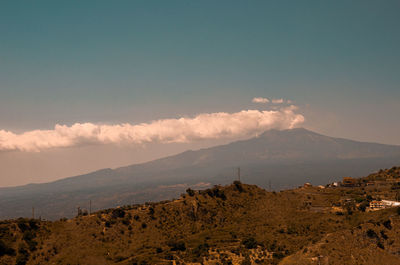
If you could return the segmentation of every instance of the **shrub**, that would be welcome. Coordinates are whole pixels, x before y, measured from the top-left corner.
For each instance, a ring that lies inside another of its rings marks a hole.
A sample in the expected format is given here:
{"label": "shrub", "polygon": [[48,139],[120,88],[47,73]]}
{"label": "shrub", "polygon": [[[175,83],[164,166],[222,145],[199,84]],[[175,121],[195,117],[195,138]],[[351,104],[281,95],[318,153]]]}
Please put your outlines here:
{"label": "shrub", "polygon": [[30,251],[34,251],[36,250],[37,242],[33,240],[36,236],[36,234],[30,230],[26,230],[23,235],[23,239],[27,244],[29,248]]}
{"label": "shrub", "polygon": [[171,251],[185,251],[186,249],[185,243],[182,241],[171,241],[167,243],[169,247],[170,246],[171,247]]}
{"label": "shrub", "polygon": [[30,229],[29,223],[27,222],[26,221],[24,218],[20,218],[17,220],[17,224],[19,228],[22,231],[20,232],[25,232],[25,231]]}
{"label": "shrub", "polygon": [[186,191],[189,196],[193,197],[195,194],[194,190],[193,190],[190,188],[189,187]]}
{"label": "shrub", "polygon": [[144,230],[147,226],[147,224],[143,222],[141,225],[141,226]]}
{"label": "shrub", "polygon": [[361,203],[358,208],[360,211],[365,212],[367,207],[369,204],[369,203],[365,201]]}
{"label": "shrub", "polygon": [[215,187],[211,189],[207,189],[206,192],[210,197],[215,197],[223,199],[221,200],[226,200],[226,196],[224,192],[225,191],[220,190],[218,186],[215,186]]}
{"label": "shrub", "polygon": [[256,240],[252,237],[249,237],[242,241],[242,244],[248,249],[252,249],[256,248],[258,244]]}
{"label": "shrub", "polygon": [[30,219],[28,222],[31,229],[36,230],[39,228],[38,222],[39,224],[39,222],[33,219]]}
{"label": "shrub", "polygon": [[36,234],[29,230],[28,230],[24,232],[23,235],[23,240],[28,241],[33,240],[36,236]]}
{"label": "shrub", "polygon": [[392,228],[391,221],[389,219],[385,221],[384,220],[383,224],[387,229],[391,230]]}
{"label": "shrub", "polygon": [[163,252],[162,248],[158,247],[156,249],[156,253],[162,253]]}
{"label": "shrub", "polygon": [[369,238],[378,238],[378,236],[374,230],[370,229],[368,229],[366,233]]}
{"label": "shrub", "polygon": [[19,247],[18,251],[18,255],[16,259],[16,265],[25,265],[29,259],[29,253],[25,247],[25,246],[21,244]]}
{"label": "shrub", "polygon": [[377,243],[377,247],[382,248],[380,249],[384,249],[384,246],[381,241],[378,241]]}
{"label": "shrub", "polygon": [[113,210],[112,213],[112,218],[123,218],[125,216],[125,212],[124,210],[120,208],[117,208]]}
{"label": "shrub", "polygon": [[4,255],[8,255],[13,256],[15,255],[15,250],[12,248],[6,245],[5,242],[0,239],[0,257]]}
{"label": "shrub", "polygon": [[381,236],[384,240],[388,239],[388,237],[383,229],[382,231],[380,231]]}

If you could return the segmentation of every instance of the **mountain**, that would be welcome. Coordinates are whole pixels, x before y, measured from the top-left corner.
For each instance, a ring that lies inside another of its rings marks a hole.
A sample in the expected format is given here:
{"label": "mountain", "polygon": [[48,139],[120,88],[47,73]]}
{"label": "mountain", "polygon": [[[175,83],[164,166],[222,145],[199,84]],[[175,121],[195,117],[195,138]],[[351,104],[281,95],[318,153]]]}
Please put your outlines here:
{"label": "mountain", "polygon": [[0,264],[24,264],[28,265],[41,264],[118,264],[122,265],[147,264],[182,264],[201,265],[232,264],[236,265],[259,264],[269,265],[350,264],[377,264],[394,265],[400,264],[400,207],[394,207],[372,211],[368,206],[370,202],[379,198],[393,200],[399,195],[400,181],[400,167],[393,167],[356,180],[358,185],[354,187],[304,187],[278,192],[269,192],[254,185],[249,185],[236,181],[232,185],[214,187],[201,190],[189,190],[176,200],[125,206],[52,222],[35,219],[22,218],[0,222]]}
{"label": "mountain", "polygon": [[274,190],[294,187],[307,182],[322,184],[338,180],[345,176],[361,176],[381,168],[389,167],[400,162],[400,146],[394,146],[353,141],[325,136],[302,128],[282,131],[270,130],[257,137],[220,146],[194,151],[187,151],[180,154],[145,163],[114,169],[104,169],[92,173],[43,184],[33,184],[9,188],[0,188],[0,218],[12,218],[22,216],[31,216],[33,206],[37,216],[50,219],[75,216],[78,207],[89,209],[89,201],[92,201],[92,209],[103,209],[128,204],[162,200],[177,197],[188,187],[206,187],[216,184],[226,184],[237,178],[235,169],[240,166],[243,181],[266,188],[271,185]]}

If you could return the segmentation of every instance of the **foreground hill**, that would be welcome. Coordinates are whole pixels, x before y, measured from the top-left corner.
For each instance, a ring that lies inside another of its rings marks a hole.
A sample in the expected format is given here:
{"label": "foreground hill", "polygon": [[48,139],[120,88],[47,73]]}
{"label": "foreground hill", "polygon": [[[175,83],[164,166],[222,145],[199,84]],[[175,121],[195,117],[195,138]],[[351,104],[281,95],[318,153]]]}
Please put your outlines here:
{"label": "foreground hill", "polygon": [[244,264],[400,264],[400,210],[395,208],[369,212],[361,206],[366,202],[377,198],[393,199],[397,196],[400,177],[400,167],[377,173],[358,181],[362,183],[374,179],[386,180],[376,185],[347,188],[333,188],[308,187],[278,192],[270,192],[253,185],[246,185],[239,182],[224,187],[220,186],[198,191],[189,190],[177,200],[126,206],[53,222],[30,219],[21,219],[0,222],[0,264],[133,264]]}
{"label": "foreground hill", "polygon": [[162,200],[177,197],[189,186],[193,188],[209,187],[215,184],[228,184],[236,177],[234,171],[240,165],[243,179],[246,183],[255,184],[265,188],[271,183],[274,190],[295,187],[305,182],[316,184],[322,184],[340,179],[344,176],[361,176],[376,170],[400,163],[400,147],[379,144],[359,142],[325,136],[303,129],[283,130],[285,131],[272,130],[252,139],[234,142],[230,144],[194,151],[189,151],[147,163],[114,169],[106,169],[80,176],[68,178],[50,183],[29,185],[11,188],[0,188],[0,218],[16,218],[22,216],[28,217],[32,215],[32,207],[35,207],[36,215],[51,219],[74,216],[77,207],[88,208],[90,199],[94,209],[103,209],[128,204]]}

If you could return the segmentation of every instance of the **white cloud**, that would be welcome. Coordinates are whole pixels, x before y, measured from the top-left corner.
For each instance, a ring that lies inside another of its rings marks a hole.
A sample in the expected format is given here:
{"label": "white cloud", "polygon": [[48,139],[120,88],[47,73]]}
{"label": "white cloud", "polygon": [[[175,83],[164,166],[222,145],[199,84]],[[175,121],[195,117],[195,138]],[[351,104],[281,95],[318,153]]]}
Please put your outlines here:
{"label": "white cloud", "polygon": [[282,99],[272,99],[272,103],[275,104],[280,104],[284,103],[284,99],[280,98]]}
{"label": "white cloud", "polygon": [[267,103],[271,101],[267,98],[260,97],[256,97],[252,99],[252,102],[255,103]]}
{"label": "white cloud", "polygon": [[69,147],[88,144],[120,144],[124,143],[137,144],[143,144],[152,142],[163,143],[179,143],[210,139],[228,138],[257,135],[268,129],[289,129],[297,126],[304,122],[304,117],[300,114],[296,113],[297,108],[294,106],[284,108],[266,111],[252,110],[245,110],[235,113],[229,113],[221,112],[200,114],[191,118],[184,117],[175,119],[165,119],[144,123],[132,125],[127,123],[114,125],[110,125],[87,123],[77,123],[70,126],[56,124],[53,130],[38,130],[28,131],[20,134],[16,134],[10,131],[0,130],[0,150],[38,151],[51,148]]}

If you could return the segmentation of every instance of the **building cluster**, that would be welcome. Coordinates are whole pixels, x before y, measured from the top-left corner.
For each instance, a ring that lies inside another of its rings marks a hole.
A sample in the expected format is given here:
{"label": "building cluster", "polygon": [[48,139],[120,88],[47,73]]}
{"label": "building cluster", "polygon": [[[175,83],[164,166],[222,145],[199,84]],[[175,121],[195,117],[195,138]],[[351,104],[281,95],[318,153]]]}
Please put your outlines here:
{"label": "building cluster", "polygon": [[388,208],[394,207],[398,207],[400,206],[400,202],[387,200],[383,200],[377,201],[379,200],[375,200],[370,202],[369,207],[372,210],[376,210]]}

